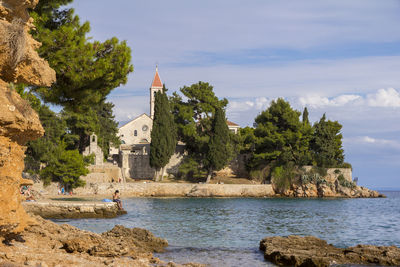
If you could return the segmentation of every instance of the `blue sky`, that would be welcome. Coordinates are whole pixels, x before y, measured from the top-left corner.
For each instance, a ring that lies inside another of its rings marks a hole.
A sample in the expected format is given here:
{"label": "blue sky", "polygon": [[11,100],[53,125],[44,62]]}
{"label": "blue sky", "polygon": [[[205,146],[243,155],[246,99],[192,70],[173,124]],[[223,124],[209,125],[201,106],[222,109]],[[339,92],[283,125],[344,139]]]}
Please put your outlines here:
{"label": "blue sky", "polygon": [[149,112],[149,89],[154,73],[155,65],[158,64],[161,78],[171,92],[200,81],[211,82],[218,97],[226,97],[230,102],[227,111],[228,118],[243,126],[252,125],[255,116],[269,105],[270,101],[279,97],[285,98],[298,110],[309,107],[311,121],[317,121],[325,112],[331,120],[337,120],[343,124],[344,145],[347,162],[352,163],[354,176],[359,177],[359,184],[375,188],[400,188],[400,1],[384,0],[322,1],[212,0],[195,1],[179,0],[164,0],[143,1],[121,0],[112,2],[101,0],[75,1],[72,6],[83,21],[91,22],[91,37],[102,41],[113,36],[126,41],[132,49],[132,63],[135,69],[127,84],[114,90],[107,99],[115,104],[115,113],[118,121],[126,121],[144,112]]}

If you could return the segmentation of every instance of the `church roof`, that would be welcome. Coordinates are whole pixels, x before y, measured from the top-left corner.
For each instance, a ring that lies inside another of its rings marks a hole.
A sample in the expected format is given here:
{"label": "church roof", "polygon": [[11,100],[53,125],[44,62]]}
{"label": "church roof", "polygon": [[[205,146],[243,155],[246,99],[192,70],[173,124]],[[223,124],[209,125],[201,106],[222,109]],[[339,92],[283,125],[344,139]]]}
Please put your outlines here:
{"label": "church roof", "polygon": [[226,121],[228,126],[232,126],[241,127],[239,125],[235,123],[228,120]]}
{"label": "church roof", "polygon": [[120,129],[137,120],[143,117],[145,117],[151,120],[152,120],[149,115],[148,115],[145,113],[142,114],[127,122],[118,128]]}
{"label": "church roof", "polygon": [[156,71],[151,87],[158,87],[162,88],[163,86],[163,85],[159,76],[158,71],[158,67],[156,67]]}

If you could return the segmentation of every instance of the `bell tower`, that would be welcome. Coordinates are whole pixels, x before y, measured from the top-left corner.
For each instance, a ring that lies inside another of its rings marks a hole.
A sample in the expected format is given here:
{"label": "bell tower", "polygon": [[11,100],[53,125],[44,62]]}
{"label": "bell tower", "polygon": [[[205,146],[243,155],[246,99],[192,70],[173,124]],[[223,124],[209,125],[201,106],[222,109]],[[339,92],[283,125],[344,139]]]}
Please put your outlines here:
{"label": "bell tower", "polygon": [[155,96],[156,92],[160,91],[163,89],[163,85],[159,76],[158,71],[158,66],[156,66],[156,70],[155,74],[150,90],[150,115],[151,119],[154,119],[154,112]]}

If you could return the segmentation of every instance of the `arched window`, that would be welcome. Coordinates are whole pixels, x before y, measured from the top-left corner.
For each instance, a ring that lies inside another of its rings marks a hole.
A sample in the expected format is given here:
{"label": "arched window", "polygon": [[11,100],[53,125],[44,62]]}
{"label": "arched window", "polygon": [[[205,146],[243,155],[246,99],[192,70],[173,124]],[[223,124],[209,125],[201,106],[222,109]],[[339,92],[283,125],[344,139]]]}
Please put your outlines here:
{"label": "arched window", "polygon": [[92,141],[93,142],[97,141],[96,140],[96,138],[93,134]]}
{"label": "arched window", "polygon": [[134,136],[137,136],[137,130],[134,130]]}

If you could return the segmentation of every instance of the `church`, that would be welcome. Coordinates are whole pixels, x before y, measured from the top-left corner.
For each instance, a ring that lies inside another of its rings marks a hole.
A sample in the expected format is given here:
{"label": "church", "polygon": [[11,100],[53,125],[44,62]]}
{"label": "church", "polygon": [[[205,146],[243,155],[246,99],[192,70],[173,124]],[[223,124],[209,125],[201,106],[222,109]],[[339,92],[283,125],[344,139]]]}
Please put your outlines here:
{"label": "church", "polygon": [[[150,89],[150,115],[144,113],[133,119],[119,128],[118,134],[122,143],[119,148],[110,148],[110,154],[116,161],[121,169],[124,180],[131,178],[132,179],[152,179],[154,176],[155,170],[150,167],[149,160],[149,154],[151,139],[151,133],[153,122],[154,114],[155,94],[163,89],[163,84],[159,75],[157,66],[155,73]],[[176,174],[180,163],[182,161],[185,154],[185,145],[180,142],[177,145],[176,152],[171,158],[166,167],[167,173],[172,174]],[[227,121],[228,128],[237,135],[240,126],[232,122]]]}

